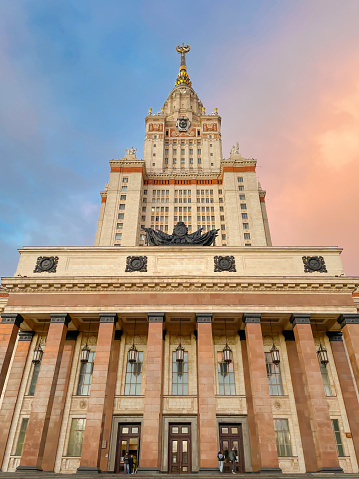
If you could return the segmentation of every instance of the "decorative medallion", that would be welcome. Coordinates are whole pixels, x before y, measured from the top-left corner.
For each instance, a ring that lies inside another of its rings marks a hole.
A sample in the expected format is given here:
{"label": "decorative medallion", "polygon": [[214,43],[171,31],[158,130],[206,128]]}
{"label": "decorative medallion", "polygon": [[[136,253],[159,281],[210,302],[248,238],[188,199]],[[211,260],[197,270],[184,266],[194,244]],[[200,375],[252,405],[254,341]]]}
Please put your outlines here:
{"label": "decorative medallion", "polygon": [[176,126],[179,132],[184,132],[188,131],[189,128],[191,123],[190,124],[190,120],[186,117],[180,117],[177,119]]}
{"label": "decorative medallion", "polygon": [[34,273],[39,273],[44,272],[55,273],[57,268],[58,260],[59,259],[57,256],[43,257],[42,256],[37,258],[37,262],[34,271]]}
{"label": "decorative medallion", "polygon": [[125,272],[147,272],[147,256],[128,256],[126,260],[126,268]]}
{"label": "decorative medallion", "polygon": [[321,256],[303,256],[302,258],[304,265],[304,272],[314,272],[327,273],[327,271],[324,258]]}
{"label": "decorative medallion", "polygon": [[219,230],[218,229],[214,229],[203,234],[201,234],[202,228],[198,229],[195,233],[188,234],[188,229],[184,222],[178,222],[174,227],[172,235],[150,228],[144,228],[146,235],[146,244],[149,246],[174,246],[178,245],[201,246],[209,246],[214,242]]}
{"label": "decorative medallion", "polygon": [[232,256],[215,256],[214,259],[214,271],[217,272],[227,271],[230,272],[236,272],[235,262],[235,258]]}

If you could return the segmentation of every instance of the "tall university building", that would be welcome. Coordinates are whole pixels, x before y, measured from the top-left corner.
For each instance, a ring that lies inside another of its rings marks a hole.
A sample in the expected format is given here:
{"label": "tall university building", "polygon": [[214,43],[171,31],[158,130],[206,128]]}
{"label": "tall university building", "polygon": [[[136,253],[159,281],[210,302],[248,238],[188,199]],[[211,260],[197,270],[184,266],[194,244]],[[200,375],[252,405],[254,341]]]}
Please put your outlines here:
{"label": "tall university building", "polygon": [[231,471],[227,453],[234,447],[238,457],[237,472],[303,473],[308,472],[358,472],[359,448],[359,335],[358,292],[359,278],[345,277],[338,247],[272,247],[265,203],[265,192],[256,179],[256,160],[243,158],[236,144],[226,159],[222,158],[221,119],[216,108],[208,113],[191,85],[186,66],[187,46],[177,46],[182,62],[175,85],[159,112],[150,111],[145,119],[144,160],[138,159],[134,148],[127,149],[124,158],[110,161],[110,178],[101,194],[102,200],[95,247],[23,247],[15,276],[2,278],[0,340],[0,462],[2,471],[123,472],[123,456],[127,450],[133,455],[138,474],[162,472],[181,473],[218,473],[217,452],[223,450],[226,457],[225,472]]}

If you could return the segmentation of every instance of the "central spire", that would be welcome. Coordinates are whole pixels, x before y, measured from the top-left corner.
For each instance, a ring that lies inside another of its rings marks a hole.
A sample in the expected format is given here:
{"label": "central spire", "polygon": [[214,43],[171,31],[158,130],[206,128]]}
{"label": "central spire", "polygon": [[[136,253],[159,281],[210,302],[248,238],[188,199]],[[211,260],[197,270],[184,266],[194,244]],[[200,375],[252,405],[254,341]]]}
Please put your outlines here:
{"label": "central spire", "polygon": [[175,83],[176,86],[185,84],[191,87],[192,84],[187,73],[186,63],[186,59],[185,56],[190,50],[190,46],[188,45],[184,46],[182,42],[182,46],[178,45],[176,47],[176,51],[181,54],[181,60],[180,71],[176,80]]}

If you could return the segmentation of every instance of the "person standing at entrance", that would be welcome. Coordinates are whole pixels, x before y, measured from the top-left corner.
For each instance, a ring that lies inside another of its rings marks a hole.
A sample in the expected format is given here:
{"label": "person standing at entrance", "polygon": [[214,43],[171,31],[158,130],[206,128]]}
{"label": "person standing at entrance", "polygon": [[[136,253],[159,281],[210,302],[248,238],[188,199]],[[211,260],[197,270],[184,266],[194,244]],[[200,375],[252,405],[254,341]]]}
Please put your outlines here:
{"label": "person standing at entrance", "polygon": [[129,466],[130,460],[129,452],[127,450],[126,453],[124,457],[123,456],[124,468],[124,472],[125,474],[129,474],[130,472]]}
{"label": "person standing at entrance", "polygon": [[134,455],[130,454],[129,463],[129,470],[130,474],[133,474],[133,456]]}
{"label": "person standing at entrance", "polygon": [[236,456],[237,456],[235,448],[233,447],[229,454],[229,458],[232,463],[232,474],[236,474]]}
{"label": "person standing at entrance", "polygon": [[223,454],[221,450],[218,453],[217,458],[218,456],[218,460],[220,473],[223,473],[223,468],[225,456]]}

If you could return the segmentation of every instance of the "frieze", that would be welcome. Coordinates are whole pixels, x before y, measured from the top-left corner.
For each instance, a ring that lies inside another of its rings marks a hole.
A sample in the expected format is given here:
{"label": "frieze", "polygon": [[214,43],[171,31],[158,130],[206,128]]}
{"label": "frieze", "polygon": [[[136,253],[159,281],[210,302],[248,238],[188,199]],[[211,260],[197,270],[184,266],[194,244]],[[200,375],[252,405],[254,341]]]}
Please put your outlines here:
{"label": "frieze", "polygon": [[147,336],[143,335],[135,335],[134,337],[131,335],[127,335],[126,338],[126,345],[132,345],[133,343],[136,345],[146,345],[147,343]]}
{"label": "frieze", "polygon": [[313,273],[311,272],[327,273],[327,271],[324,258],[321,256],[303,256],[302,258],[304,265],[304,272],[306,272]]}
{"label": "frieze", "polygon": [[37,260],[34,271],[32,272],[37,273],[46,272],[51,273],[55,273],[56,271],[59,258],[56,256],[41,256],[37,258]]}
{"label": "frieze", "polygon": [[93,335],[87,336],[85,332],[84,331],[81,344],[83,347],[86,343],[90,346],[95,346],[97,343],[97,337]]}
{"label": "frieze", "polygon": [[149,129],[150,133],[152,131],[160,132],[163,131],[163,123],[149,123]]}
{"label": "frieze", "polygon": [[171,335],[170,338],[170,342],[171,346],[174,345],[178,345],[181,340],[181,344],[187,346],[191,345],[191,336],[183,336]]}
{"label": "frieze", "polygon": [[147,256],[128,256],[126,259],[126,267],[125,272],[147,272]]}
{"label": "frieze", "polygon": [[204,123],[203,126],[203,131],[205,132],[209,131],[212,132],[216,132],[217,130],[217,123]]}
{"label": "frieze", "polygon": [[222,271],[231,272],[236,272],[235,260],[234,256],[215,256],[214,259],[214,272],[224,272]]}
{"label": "frieze", "polygon": [[213,339],[214,339],[214,344],[217,345],[223,345],[223,347],[226,343],[226,342],[230,345],[234,346],[236,343],[235,338],[232,336],[228,336],[227,339],[225,335],[215,335]]}

